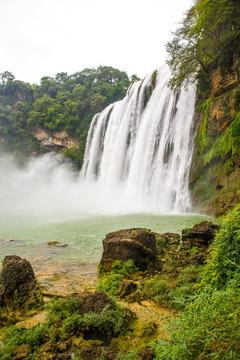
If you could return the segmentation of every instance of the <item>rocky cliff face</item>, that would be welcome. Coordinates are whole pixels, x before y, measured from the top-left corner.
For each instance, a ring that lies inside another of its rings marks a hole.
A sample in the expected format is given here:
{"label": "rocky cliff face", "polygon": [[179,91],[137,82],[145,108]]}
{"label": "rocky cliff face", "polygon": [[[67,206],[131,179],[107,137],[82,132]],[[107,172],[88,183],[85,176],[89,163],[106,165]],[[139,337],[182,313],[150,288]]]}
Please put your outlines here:
{"label": "rocky cliff face", "polygon": [[32,130],[32,134],[39,142],[40,140],[41,147],[48,149],[56,148],[58,149],[69,148],[73,146],[77,146],[79,145],[77,140],[70,138],[66,131],[65,130],[58,132],[54,132],[50,133],[45,129],[39,128]]}
{"label": "rocky cliff face", "polygon": [[211,75],[211,95],[202,105],[201,110],[195,143],[195,148],[190,177],[190,187],[192,194],[193,204],[194,208],[212,215],[220,215],[240,202],[240,101],[240,57],[235,62],[230,71],[223,74],[219,68],[214,70]]}

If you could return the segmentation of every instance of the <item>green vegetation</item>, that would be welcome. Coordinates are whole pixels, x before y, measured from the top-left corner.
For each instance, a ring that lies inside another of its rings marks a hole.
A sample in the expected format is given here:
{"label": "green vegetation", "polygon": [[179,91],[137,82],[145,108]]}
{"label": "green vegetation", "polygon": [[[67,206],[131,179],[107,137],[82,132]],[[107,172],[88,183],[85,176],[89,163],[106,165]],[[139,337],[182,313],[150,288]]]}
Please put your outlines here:
{"label": "green vegetation", "polygon": [[232,158],[237,153],[240,147],[240,114],[239,112],[236,118],[235,118],[229,127],[222,136],[217,139],[212,146],[210,150],[205,156],[205,164],[210,162],[214,157],[220,156],[222,159],[225,155],[229,154]]}
{"label": "green vegetation", "polygon": [[171,342],[163,341],[158,341],[154,347],[156,355],[156,360],[178,360],[211,359],[239,359],[240,353],[240,340],[239,311],[240,304],[239,297],[239,291],[229,289],[217,291],[211,290],[202,292],[194,298],[185,311],[178,316],[168,327],[171,335]]}
{"label": "green vegetation", "polygon": [[207,131],[208,115],[208,110],[212,100],[213,99],[209,98],[202,104],[201,109],[201,111],[203,115],[203,117],[199,127],[198,138],[198,149],[200,153],[201,154],[208,145],[209,147],[209,139],[207,135]]}
{"label": "green vegetation", "polygon": [[98,283],[97,288],[98,289],[111,296],[116,296],[117,298],[118,292],[118,283],[124,279],[128,278],[129,276],[137,271],[139,271],[138,270],[131,259],[125,262],[116,260],[113,264],[111,273],[104,272],[106,271],[101,270],[101,276]]}
{"label": "green vegetation", "polygon": [[[123,98],[130,83],[130,81],[126,73],[111,67],[101,66],[96,69],[85,69],[72,75],[63,72],[57,74],[54,78],[46,76],[41,79],[40,85],[32,85],[15,79],[11,73],[5,72],[1,74],[0,89],[0,142],[2,150],[13,152],[19,152],[27,155],[41,151],[39,143],[31,134],[34,129],[39,128],[43,128],[50,132],[63,130],[67,131],[68,135],[78,140],[79,146],[64,150],[64,155],[72,160],[78,167],[81,166],[87,133],[90,122],[93,116],[111,103]],[[138,79],[134,75],[133,80]]]}
{"label": "green vegetation", "polygon": [[121,291],[120,282],[124,281],[130,286],[136,284],[130,289],[130,295],[128,291],[122,297],[127,297],[128,301],[141,301],[145,299],[149,299],[161,305],[174,309],[183,309],[187,304],[195,293],[195,284],[200,282],[203,270],[203,266],[194,263],[194,259],[191,261],[191,256],[194,258],[194,255],[199,253],[199,249],[195,246],[189,248],[185,248],[177,242],[172,245],[162,238],[159,240],[163,246],[164,251],[159,257],[159,261],[164,263],[164,266],[161,270],[161,264],[158,271],[142,273],[134,264],[132,260],[125,262],[119,261],[115,261],[109,273],[100,268],[100,277],[97,288],[102,291],[111,296],[118,298]]}
{"label": "green vegetation", "polygon": [[[101,275],[99,282],[99,288],[112,296],[118,296],[118,282],[123,280],[127,283],[136,284],[132,289],[132,293],[125,298],[134,309],[139,309],[139,303],[143,305],[145,299],[146,317],[134,318],[130,311],[117,305],[113,298],[109,298],[103,293],[89,293],[82,296],[75,294],[64,299],[51,300],[46,307],[47,315],[46,320],[41,324],[28,329],[17,326],[12,326],[3,333],[3,342],[0,347],[0,360],[9,360],[13,358],[14,351],[17,346],[25,344],[31,346],[31,354],[26,357],[27,360],[37,359],[43,352],[46,347],[53,350],[49,350],[49,354],[58,353],[58,346],[65,346],[77,360],[83,349],[103,346],[101,340],[96,340],[96,334],[109,341],[110,347],[118,353],[116,359],[121,360],[141,360],[140,351],[151,345],[155,353],[154,360],[163,360],[240,359],[240,246],[240,204],[233,210],[228,212],[221,222],[221,227],[216,235],[208,253],[207,261],[203,264],[202,256],[208,251],[197,246],[192,246],[186,239],[182,243],[173,238],[165,239],[164,247],[159,256],[159,270],[152,270],[142,273],[135,267],[132,261],[114,261],[111,273],[100,269]],[[168,337],[161,335],[160,328],[163,324],[150,317],[150,312],[146,300],[150,300],[158,304],[178,311],[167,325]],[[99,359],[107,358],[105,347],[99,354]],[[130,304],[131,295],[135,304]]]}
{"label": "green vegetation", "polygon": [[40,325],[40,324],[28,330],[27,330],[22,327],[12,326],[7,329],[4,334],[4,346],[0,348],[0,360],[13,360],[13,350],[18,346],[23,344],[27,344],[31,346],[33,350],[32,354],[26,357],[27,360],[37,359],[36,355],[38,347],[46,340],[46,335],[48,329],[46,325]]}
{"label": "green vegetation", "polygon": [[173,281],[171,274],[166,275],[155,275],[148,279],[142,281],[139,287],[143,298],[151,299],[156,302],[169,308],[180,310],[184,309],[191,299],[191,298],[195,293],[195,284],[201,280],[202,272],[203,271],[202,266],[190,265],[191,266],[184,267],[177,277],[177,281]]}
{"label": "green vegetation", "polygon": [[168,62],[173,74],[170,84],[174,90],[183,83],[199,80],[202,94],[206,91],[210,72],[220,65],[222,72],[229,71],[233,63],[235,55],[239,53],[240,45],[240,25],[239,21],[240,15],[240,11],[239,2],[232,0],[195,0],[193,6],[187,13],[179,28],[175,31],[172,41],[167,44],[167,49],[169,56]]}
{"label": "green vegetation", "polygon": [[240,294],[239,290],[240,278],[239,255],[240,251],[240,239],[239,235],[240,227],[240,206],[237,206],[234,210],[230,211],[222,221],[222,226],[215,238],[204,270],[202,279],[200,283],[197,287],[197,293],[193,296],[183,312],[167,326],[171,336],[171,341],[163,341],[159,340],[154,346],[156,356],[156,360],[172,360],[217,359],[240,359],[240,326],[239,322],[240,310]]}
{"label": "green vegetation", "polygon": [[[46,321],[29,329],[19,326],[10,326],[4,333],[4,344],[0,348],[0,360],[9,360],[13,358],[13,352],[16,347],[20,345],[26,344],[31,346],[31,354],[25,359],[37,359],[40,351],[40,346],[46,343],[50,344],[54,347],[56,343],[67,341],[73,336],[80,338],[82,342],[86,342],[83,338],[83,333],[98,332],[103,334],[107,337],[113,337],[124,334],[128,331],[128,325],[131,319],[131,315],[129,311],[121,308],[114,303],[113,300],[100,311],[96,312],[90,312],[82,313],[82,299],[77,296],[70,296],[64,299],[52,300],[47,306],[48,317]],[[73,347],[73,351],[77,354],[77,348]]]}
{"label": "green vegetation", "polygon": [[227,214],[222,221],[222,225],[220,230],[216,236],[214,245],[211,250],[205,269],[201,285],[210,285],[214,288],[221,289],[229,286],[229,282],[238,286],[240,285],[240,204],[235,209]]}
{"label": "green vegetation", "polygon": [[[222,214],[229,208],[235,206],[240,200],[236,192],[232,192],[225,201],[221,195],[222,188],[229,190],[228,176],[234,171],[233,181],[235,186],[239,173],[238,161],[240,150],[239,123],[239,95],[240,91],[238,79],[239,69],[240,37],[240,10],[239,3],[234,0],[194,0],[193,5],[185,15],[177,30],[173,34],[173,38],[167,45],[168,61],[172,74],[169,84],[173,91],[177,91],[181,85],[192,83],[197,85],[197,99],[198,111],[201,115],[200,121],[195,142],[195,152],[193,158],[193,164],[190,177],[193,200],[195,207],[209,213]],[[216,167],[217,164],[218,172],[214,171]]]}
{"label": "green vegetation", "polygon": [[153,72],[151,82],[151,90],[153,91],[156,85],[157,75],[157,70]]}
{"label": "green vegetation", "polygon": [[128,354],[120,353],[118,354],[117,359],[118,360],[140,360],[140,357],[138,355],[136,350],[134,350],[130,351]]}
{"label": "green vegetation", "polygon": [[155,87],[156,83],[157,74],[157,70],[153,72],[152,77],[152,83],[153,89]]}

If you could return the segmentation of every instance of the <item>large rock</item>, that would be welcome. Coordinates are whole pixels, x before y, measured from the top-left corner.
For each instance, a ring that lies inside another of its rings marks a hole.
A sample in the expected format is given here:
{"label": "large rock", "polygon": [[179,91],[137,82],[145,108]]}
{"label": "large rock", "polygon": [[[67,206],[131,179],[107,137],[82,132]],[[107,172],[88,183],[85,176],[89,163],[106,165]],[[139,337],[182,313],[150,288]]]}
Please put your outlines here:
{"label": "large rock", "polygon": [[198,224],[194,225],[193,228],[187,229],[182,230],[182,239],[183,243],[188,243],[192,246],[204,247],[208,247],[210,242],[213,240],[216,232],[220,227],[217,225],[207,221],[203,221]]}
{"label": "large rock", "polygon": [[81,314],[84,314],[90,312],[100,313],[106,306],[113,308],[113,306],[111,302],[105,293],[101,291],[97,291],[93,293],[89,292],[85,292],[81,294],[78,296],[82,299]]}
{"label": "large rock", "polygon": [[104,266],[105,270],[111,270],[112,265],[115,260],[126,261],[131,259],[135,264],[138,267],[143,270],[147,269],[155,259],[156,249],[156,244],[155,235],[150,230],[139,228],[135,228],[133,229],[122,230],[115,232],[109,233],[103,241],[103,251],[102,258],[100,264]]}
{"label": "large rock", "polygon": [[1,270],[0,295],[0,304],[3,306],[7,306],[14,309],[29,309],[37,306],[42,304],[42,296],[38,287],[37,283],[31,264],[27,260],[15,255],[14,255],[4,257],[2,272]]}
{"label": "large rock", "polygon": [[42,147],[51,148],[55,147],[62,148],[68,148],[79,145],[78,141],[75,139],[70,138],[68,134],[65,130],[57,132],[50,132],[45,129],[41,128],[37,128],[32,131],[32,135],[39,141],[40,141]]}

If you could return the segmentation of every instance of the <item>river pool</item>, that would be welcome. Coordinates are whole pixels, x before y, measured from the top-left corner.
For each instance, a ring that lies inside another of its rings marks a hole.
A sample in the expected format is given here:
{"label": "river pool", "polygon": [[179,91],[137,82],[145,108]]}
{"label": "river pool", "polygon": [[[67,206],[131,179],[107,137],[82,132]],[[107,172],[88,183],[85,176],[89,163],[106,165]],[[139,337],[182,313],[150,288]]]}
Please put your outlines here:
{"label": "river pool", "polygon": [[[117,216],[84,216],[76,214],[69,217],[61,215],[46,215],[19,213],[0,213],[0,237],[1,241],[0,256],[2,258],[6,255],[15,254],[26,258],[31,262],[36,264],[45,263],[83,264],[98,263],[101,257],[102,251],[102,241],[107,233],[127,228],[140,227],[148,228],[157,233],[172,232],[180,233],[183,228],[189,227],[203,220],[210,219],[208,217],[195,214],[183,215],[164,215],[142,214],[132,214]],[[48,241],[57,241],[68,245],[65,247],[48,246]]]}

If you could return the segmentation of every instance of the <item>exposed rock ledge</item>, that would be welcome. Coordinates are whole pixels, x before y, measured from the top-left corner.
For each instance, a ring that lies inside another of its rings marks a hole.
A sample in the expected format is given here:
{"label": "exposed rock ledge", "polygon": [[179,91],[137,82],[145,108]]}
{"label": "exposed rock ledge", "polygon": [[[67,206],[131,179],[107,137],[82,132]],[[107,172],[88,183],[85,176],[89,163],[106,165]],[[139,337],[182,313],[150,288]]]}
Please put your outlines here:
{"label": "exposed rock ledge", "polygon": [[51,133],[46,130],[47,129],[38,128],[34,130],[33,129],[32,134],[37,140],[41,142],[41,146],[46,147],[53,147],[68,148],[73,146],[77,146],[79,145],[77,140],[70,138],[65,130],[57,132],[53,132]]}

